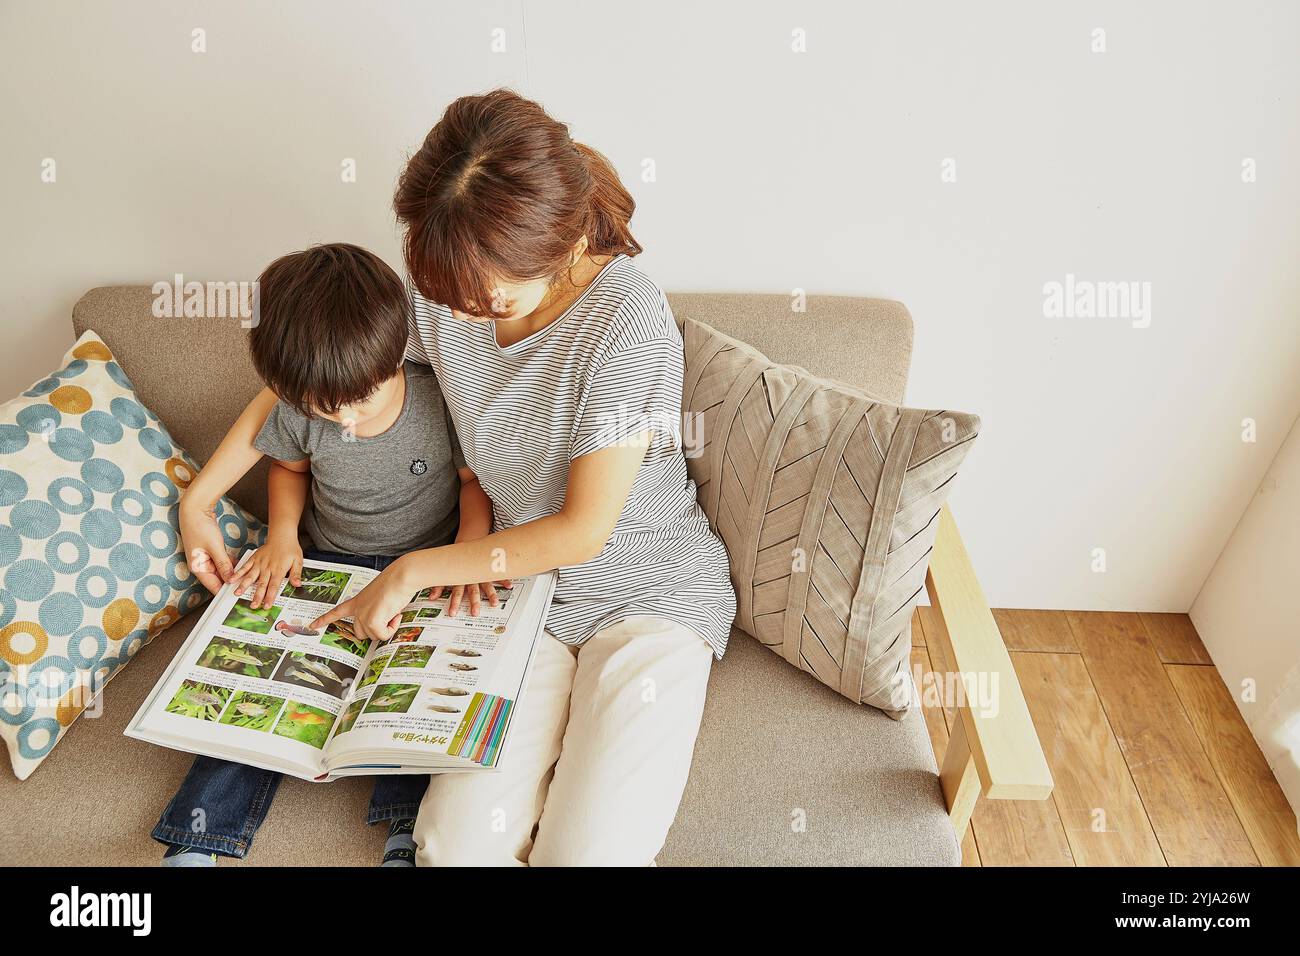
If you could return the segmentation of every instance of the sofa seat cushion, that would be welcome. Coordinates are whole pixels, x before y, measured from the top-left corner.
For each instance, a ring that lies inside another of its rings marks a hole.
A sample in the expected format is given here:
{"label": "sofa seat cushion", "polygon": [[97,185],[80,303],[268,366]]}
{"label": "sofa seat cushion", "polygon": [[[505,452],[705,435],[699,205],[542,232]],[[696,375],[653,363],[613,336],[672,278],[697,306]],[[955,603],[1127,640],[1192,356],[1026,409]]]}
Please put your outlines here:
{"label": "sofa seat cushion", "polygon": [[[4,821],[0,828],[0,866],[154,866],[163,849],[148,836],[190,765],[192,756],[122,736],[124,729],[202,613],[194,611],[160,634],[108,685],[101,700],[84,712],[76,733],[70,734],[26,781],[20,782],[6,769],[0,769],[0,806],[4,806]],[[357,777],[319,785],[286,777],[246,862],[255,865],[309,866],[314,865],[375,866],[381,857],[388,828],[364,823],[371,787],[370,779]],[[223,859],[223,867],[237,862]]]}
{"label": "sofa seat cushion", "polygon": [[876,709],[857,706],[778,658],[742,632],[734,631],[726,657],[714,665],[690,777],[679,813],[658,861],[660,866],[891,865],[958,865],[961,853],[942,800],[934,757],[923,716],[917,708],[895,721]]}
{"label": "sofa seat cushion", "polygon": [[[678,816],[658,861],[660,865],[956,865],[960,852],[944,809],[923,718],[915,710],[900,722],[853,704],[777,659],[744,634],[734,633],[727,656],[714,667],[690,780]],[[122,731],[198,619],[197,612],[182,619],[144,648],[107,690],[100,713],[87,712],[77,734],[72,735],[22,784],[0,767],[0,805],[5,807],[5,825],[0,828],[0,865],[155,866],[162,850],[148,835],[192,761],[189,755],[126,738]],[[251,865],[374,865],[381,855],[387,830],[363,824],[371,783],[365,778],[349,778],[320,786],[286,777],[246,862]],[[807,824],[796,831],[800,813]]]}

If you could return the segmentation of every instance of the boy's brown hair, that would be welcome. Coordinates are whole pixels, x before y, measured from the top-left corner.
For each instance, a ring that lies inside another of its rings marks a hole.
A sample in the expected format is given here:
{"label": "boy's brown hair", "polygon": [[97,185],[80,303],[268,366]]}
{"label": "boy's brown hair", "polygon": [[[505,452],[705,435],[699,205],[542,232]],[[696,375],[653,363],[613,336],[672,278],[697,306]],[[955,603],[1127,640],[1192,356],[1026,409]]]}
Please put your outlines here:
{"label": "boy's brown hair", "polygon": [[382,383],[395,375],[403,360],[409,331],[410,300],[402,280],[381,258],[355,245],[331,242],[284,256],[271,263],[259,277],[260,319],[249,335],[252,361],[261,379],[279,398],[305,414],[336,414],[341,408],[367,400]]}

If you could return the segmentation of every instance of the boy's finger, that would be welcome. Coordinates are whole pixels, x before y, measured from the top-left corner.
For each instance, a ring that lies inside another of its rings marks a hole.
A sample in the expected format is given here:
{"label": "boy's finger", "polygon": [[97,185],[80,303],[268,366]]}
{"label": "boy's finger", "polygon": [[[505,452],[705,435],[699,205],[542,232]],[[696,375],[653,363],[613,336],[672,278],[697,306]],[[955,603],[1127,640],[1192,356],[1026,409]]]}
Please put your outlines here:
{"label": "boy's finger", "polygon": [[285,584],[290,578],[293,573],[293,565],[291,560],[284,563],[275,576],[276,582],[275,588],[271,593],[273,599],[280,596]]}
{"label": "boy's finger", "polygon": [[219,592],[224,583],[218,575],[213,570],[201,571],[190,570],[199,582],[213,594],[215,594]]}
{"label": "boy's finger", "polygon": [[258,572],[258,565],[255,559],[244,566],[244,568],[225,577],[225,580],[233,586],[237,592],[242,592],[251,582]]}
{"label": "boy's finger", "polygon": [[476,584],[468,587],[468,596],[469,612],[470,616],[477,616],[479,612],[481,594],[480,596],[480,587]]}
{"label": "boy's finger", "polygon": [[294,558],[290,572],[290,580],[295,588],[301,587],[302,582],[301,579],[303,558],[300,556]]}
{"label": "boy's finger", "polygon": [[454,617],[458,611],[462,598],[464,590],[463,586],[457,586],[452,589],[448,602],[448,606],[447,613],[448,617]]}
{"label": "boy's finger", "polygon": [[486,596],[489,605],[494,608],[499,605],[499,600],[496,592],[496,588],[490,583],[480,585]]}
{"label": "boy's finger", "polygon": [[211,557],[215,565],[218,574],[224,582],[230,582],[233,569],[233,565],[226,550],[223,546]]}
{"label": "boy's finger", "polygon": [[270,582],[268,574],[264,574],[258,577],[253,599],[251,603],[254,608],[258,608],[261,604],[269,586]]}

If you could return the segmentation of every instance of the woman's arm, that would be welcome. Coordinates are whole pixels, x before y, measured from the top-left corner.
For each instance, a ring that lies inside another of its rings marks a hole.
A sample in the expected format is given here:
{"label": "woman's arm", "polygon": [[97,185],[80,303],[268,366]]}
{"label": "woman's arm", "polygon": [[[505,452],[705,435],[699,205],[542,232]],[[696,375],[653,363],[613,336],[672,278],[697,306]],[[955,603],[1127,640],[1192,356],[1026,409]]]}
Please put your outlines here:
{"label": "woman's arm", "polygon": [[651,435],[649,430],[623,444],[602,449],[574,460],[570,466],[565,501],[559,512],[488,536],[415,552],[399,558],[357,596],[341,604],[311,625],[318,629],[339,618],[352,617],[361,636],[386,639],[395,630],[398,613],[416,591],[432,585],[453,585],[526,576],[589,561],[602,551],[619,518],[648,448]]}
{"label": "woman's arm", "polygon": [[198,474],[182,496],[179,508],[181,538],[190,569],[201,583],[214,593],[231,577],[232,563],[213,512],[216,503],[263,455],[252,444],[278,399],[272,391],[264,388],[250,403],[231,428],[207,464]]}
{"label": "woman's arm", "polygon": [[476,540],[410,553],[393,563],[404,586],[414,584],[416,590],[435,582],[446,585],[464,584],[504,577],[521,577],[585,562],[599,555],[616,524],[649,445],[648,433],[624,445],[603,449],[575,460],[570,466],[565,501],[559,512]]}

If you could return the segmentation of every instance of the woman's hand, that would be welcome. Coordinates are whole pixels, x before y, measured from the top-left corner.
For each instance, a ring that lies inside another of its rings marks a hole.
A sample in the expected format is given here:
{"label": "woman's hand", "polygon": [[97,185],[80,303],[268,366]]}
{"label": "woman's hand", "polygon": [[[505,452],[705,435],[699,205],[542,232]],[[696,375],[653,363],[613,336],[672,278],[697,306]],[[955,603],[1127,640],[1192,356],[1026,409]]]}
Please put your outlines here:
{"label": "woman's hand", "polygon": [[187,505],[183,498],[179,513],[182,544],[191,573],[214,595],[229,580],[233,570],[232,562],[226,548],[224,538],[216,522],[215,511],[194,505]]}
{"label": "woman's hand", "polygon": [[343,618],[352,618],[354,633],[359,637],[380,641],[389,639],[395,632],[400,622],[400,613],[420,586],[412,584],[407,578],[403,558],[399,558],[352,598],[337,605],[330,611],[319,617],[308,626],[314,630],[323,630],[328,624]]}
{"label": "woman's hand", "polygon": [[250,584],[255,584],[255,591],[249,601],[252,608],[271,607],[287,579],[297,588],[301,585],[303,553],[295,532],[280,532],[273,528],[268,534],[266,541],[230,580],[238,593],[242,593]]}

